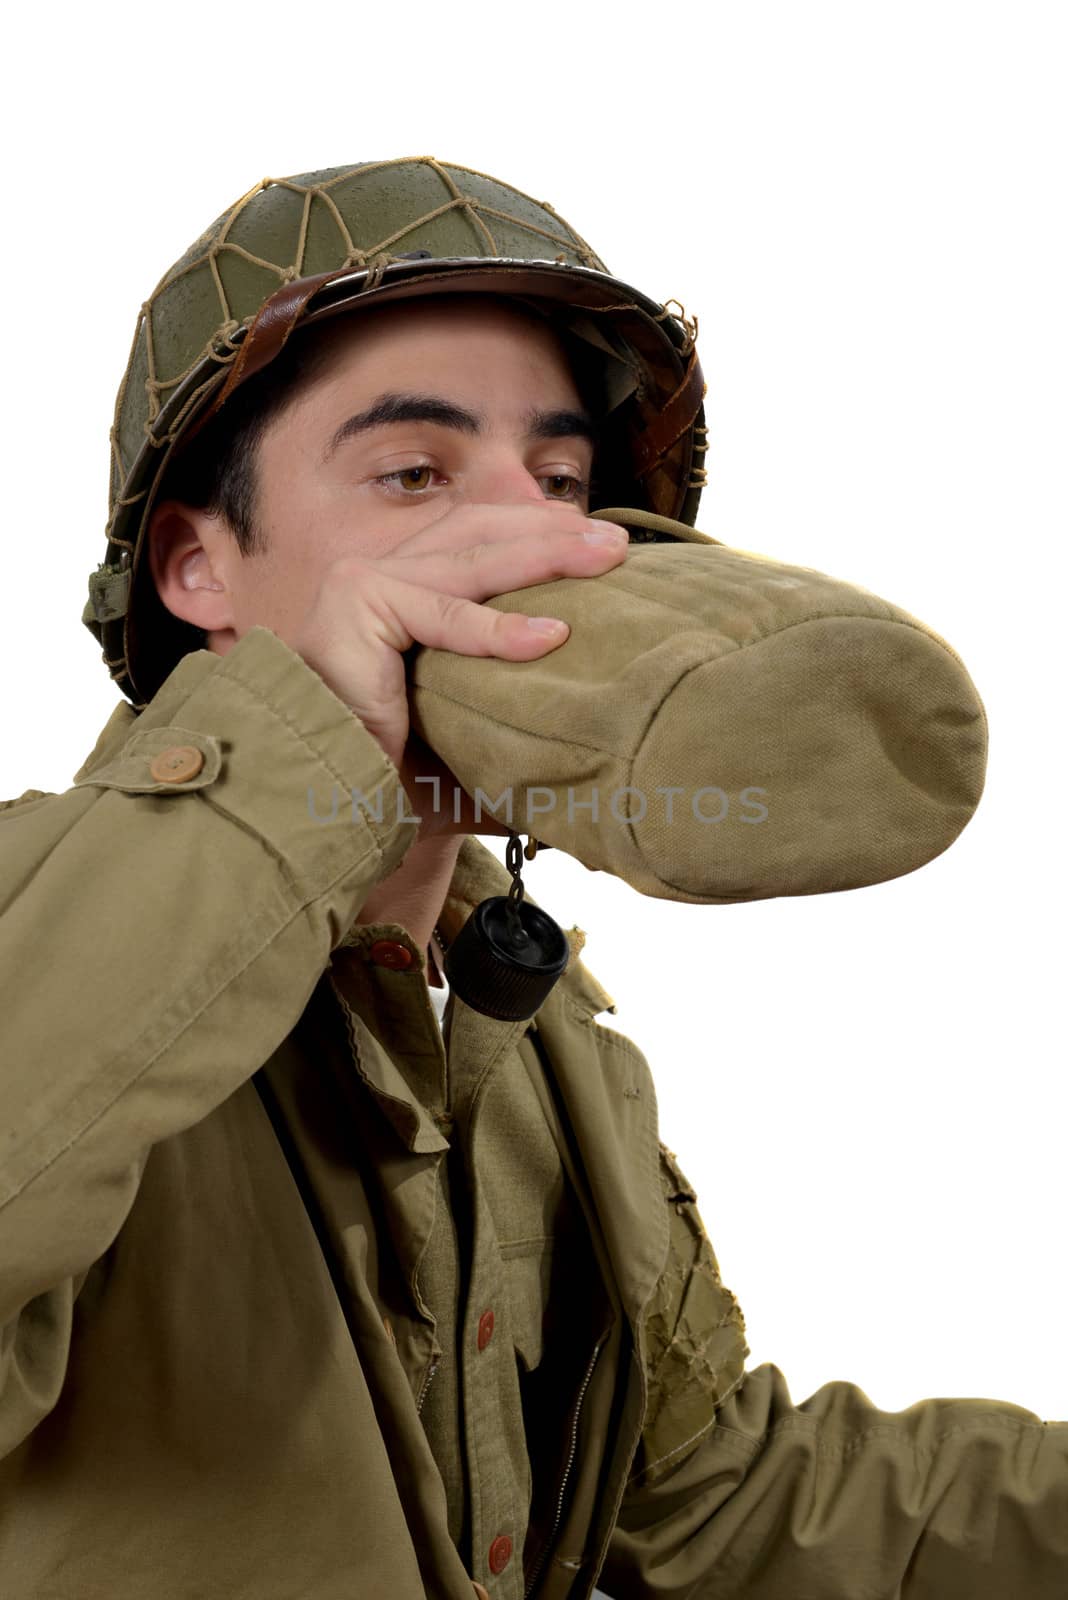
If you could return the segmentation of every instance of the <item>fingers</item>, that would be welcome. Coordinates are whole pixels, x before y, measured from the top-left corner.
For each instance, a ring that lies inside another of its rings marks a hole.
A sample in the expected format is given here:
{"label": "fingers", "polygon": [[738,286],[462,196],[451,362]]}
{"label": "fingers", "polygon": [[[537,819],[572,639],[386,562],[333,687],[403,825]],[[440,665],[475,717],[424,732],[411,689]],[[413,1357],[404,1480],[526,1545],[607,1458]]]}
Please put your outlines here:
{"label": "fingers", "polygon": [[462,595],[407,582],[382,572],[380,562],[373,593],[365,593],[364,600],[379,623],[378,638],[395,649],[407,648],[403,640],[464,655],[529,661],[547,653],[567,639],[568,625],[559,619],[500,612]]}
{"label": "fingers", "polygon": [[575,526],[547,531],[531,536],[490,539],[458,548],[391,556],[378,561],[381,570],[404,581],[424,585],[449,595],[479,600],[561,578],[600,575],[626,559],[629,541],[626,531],[611,524],[581,519]]}
{"label": "fingers", "polygon": [[538,503],[502,504],[468,503],[456,506],[394,546],[389,557],[405,558],[445,551],[457,551],[467,546],[526,538],[543,537],[570,530],[573,534],[587,528],[601,530],[615,526],[600,519],[593,520],[572,503],[544,500]]}

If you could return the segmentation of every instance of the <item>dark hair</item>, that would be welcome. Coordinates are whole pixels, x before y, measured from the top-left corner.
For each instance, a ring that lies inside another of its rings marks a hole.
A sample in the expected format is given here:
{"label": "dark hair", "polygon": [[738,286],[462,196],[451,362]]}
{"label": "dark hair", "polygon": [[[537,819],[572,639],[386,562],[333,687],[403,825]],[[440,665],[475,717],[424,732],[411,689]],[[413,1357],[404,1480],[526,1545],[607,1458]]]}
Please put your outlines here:
{"label": "dark hair", "polygon": [[[257,516],[257,452],[269,424],[284,412],[327,368],[338,338],[336,319],[330,318],[293,332],[276,359],[237,387],[216,417],[173,457],[160,484],[159,499],[175,499],[191,507],[225,519],[243,556],[260,553],[266,546]],[[559,326],[553,328],[563,347],[583,401],[598,422],[602,411],[596,360]],[[528,308],[512,303],[511,308],[532,315]],[[454,298],[469,300],[485,296],[465,295]]]}
{"label": "dark hair", "polygon": [[327,366],[336,341],[336,330],[329,321],[293,333],[277,357],[265,368],[239,385],[220,411],[170,462],[160,486],[159,499],[176,499],[189,506],[225,518],[243,556],[261,553],[265,544],[257,519],[257,454],[268,425],[298,399]]}

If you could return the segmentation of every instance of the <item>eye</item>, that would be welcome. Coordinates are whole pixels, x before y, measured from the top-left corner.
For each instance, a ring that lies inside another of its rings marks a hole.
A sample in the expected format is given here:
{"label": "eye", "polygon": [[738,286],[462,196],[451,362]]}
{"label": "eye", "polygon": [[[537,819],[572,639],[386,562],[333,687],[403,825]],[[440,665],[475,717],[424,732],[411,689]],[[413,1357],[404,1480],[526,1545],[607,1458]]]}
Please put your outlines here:
{"label": "eye", "polygon": [[552,499],[568,500],[580,498],[589,488],[589,482],[569,474],[558,473],[545,476],[539,480],[543,486],[549,486],[546,490],[546,497]]}
{"label": "eye", "polygon": [[375,481],[389,488],[389,492],[413,495],[418,494],[429,488],[435,470],[427,464],[416,464],[378,477]]}

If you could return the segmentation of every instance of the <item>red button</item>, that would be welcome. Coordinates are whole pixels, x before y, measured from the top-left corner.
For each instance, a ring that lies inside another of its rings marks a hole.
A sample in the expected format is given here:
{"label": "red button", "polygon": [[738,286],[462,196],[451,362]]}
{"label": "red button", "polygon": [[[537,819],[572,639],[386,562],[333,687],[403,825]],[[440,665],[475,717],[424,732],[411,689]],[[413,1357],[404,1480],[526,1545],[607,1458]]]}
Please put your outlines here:
{"label": "red button", "polygon": [[494,1540],[489,1549],[488,1556],[488,1564],[493,1574],[499,1574],[507,1565],[511,1558],[512,1550],[512,1542],[508,1536],[500,1536]]}
{"label": "red button", "polygon": [[414,956],[410,949],[398,942],[380,939],[371,945],[369,954],[373,963],[398,971],[406,970],[413,964]]}
{"label": "red button", "polygon": [[493,1310],[487,1310],[482,1315],[479,1321],[477,1336],[477,1344],[479,1351],[483,1351],[492,1338],[495,1320]]}

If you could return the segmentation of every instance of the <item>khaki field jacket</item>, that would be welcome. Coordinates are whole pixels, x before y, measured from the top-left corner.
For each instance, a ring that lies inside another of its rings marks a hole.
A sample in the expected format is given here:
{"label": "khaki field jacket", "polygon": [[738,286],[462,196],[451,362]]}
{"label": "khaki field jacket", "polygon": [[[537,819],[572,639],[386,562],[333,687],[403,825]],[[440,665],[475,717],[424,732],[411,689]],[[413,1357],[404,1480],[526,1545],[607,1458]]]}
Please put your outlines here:
{"label": "khaki field jacket", "polygon": [[[357,922],[369,891],[399,864],[417,832],[396,773],[377,743],[308,666],[267,629],[253,628],[224,658],[199,650],[183,659],[142,714],[121,703],[67,793],[28,792],[0,810],[0,936],[4,997],[0,1092],[0,1597],[32,1600],[584,1600],[597,1588],[618,1600],[1063,1600],[1068,1593],[1068,1429],[1001,1402],[934,1400],[888,1415],[851,1384],[833,1384],[796,1406],[775,1366],[745,1373],[742,1316],[720,1277],[689,1183],[659,1136],[653,1082],[641,1051],[597,1019],[612,1003],[577,955],[532,1024],[494,1023],[451,995],[443,1038],[429,1004],[424,957],[400,925]],[[466,839],[441,921],[452,937],[480,898],[507,891],[508,876],[487,849]]]}

